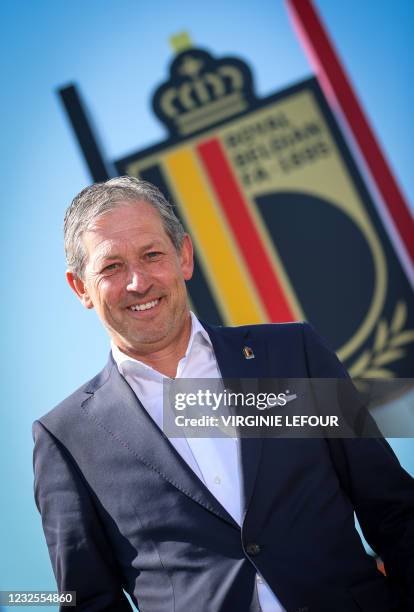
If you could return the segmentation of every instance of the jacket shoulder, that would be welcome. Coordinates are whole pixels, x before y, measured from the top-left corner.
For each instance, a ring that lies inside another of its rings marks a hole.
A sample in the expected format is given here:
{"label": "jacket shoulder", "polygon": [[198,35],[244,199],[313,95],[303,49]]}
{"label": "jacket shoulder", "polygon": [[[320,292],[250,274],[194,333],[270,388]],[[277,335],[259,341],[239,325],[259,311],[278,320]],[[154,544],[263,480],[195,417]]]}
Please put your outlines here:
{"label": "jacket shoulder", "polygon": [[325,342],[308,322],[274,323],[223,328],[217,327],[205,328],[220,339],[221,346],[228,345],[234,346],[242,342],[247,344],[252,348],[261,347],[262,362],[266,364],[267,370],[273,376],[276,371],[278,376],[323,378],[340,377],[346,376],[346,372],[334,353]]}
{"label": "jacket shoulder", "polygon": [[207,326],[207,327],[220,334],[231,336],[250,335],[254,335],[258,337],[264,337],[268,338],[269,336],[276,335],[289,337],[300,336],[302,335],[306,327],[310,328],[310,326],[307,322],[301,321],[296,322],[282,323],[268,323],[252,325],[231,326],[227,327],[215,326]]}
{"label": "jacket shoulder", "polygon": [[112,369],[116,364],[110,359],[104,369],[91,379],[82,385],[76,390],[51,410],[34,422],[39,422],[50,431],[54,431],[60,429],[66,425],[69,421],[72,422],[79,410],[84,404],[94,393],[98,389],[103,386],[108,379]]}
{"label": "jacket shoulder", "polygon": [[299,322],[279,323],[274,323],[262,324],[247,326],[243,326],[248,332],[256,336],[263,336],[267,338],[274,336],[292,338],[298,336],[302,337],[305,326],[309,326],[307,322],[297,321]]}

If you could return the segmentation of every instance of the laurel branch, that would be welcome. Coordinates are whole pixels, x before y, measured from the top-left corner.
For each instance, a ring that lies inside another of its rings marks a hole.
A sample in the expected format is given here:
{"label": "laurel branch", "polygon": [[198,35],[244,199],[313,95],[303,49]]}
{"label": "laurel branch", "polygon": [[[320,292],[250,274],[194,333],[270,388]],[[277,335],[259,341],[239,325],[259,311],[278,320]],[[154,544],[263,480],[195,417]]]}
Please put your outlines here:
{"label": "laurel branch", "polygon": [[376,329],[374,341],[372,348],[365,350],[349,369],[349,373],[354,377],[377,378],[392,378],[396,376],[396,373],[386,366],[406,355],[406,345],[414,341],[414,329],[404,329],[407,317],[407,307],[404,301],[399,301],[396,307],[390,324],[385,319],[381,319],[378,324]]}

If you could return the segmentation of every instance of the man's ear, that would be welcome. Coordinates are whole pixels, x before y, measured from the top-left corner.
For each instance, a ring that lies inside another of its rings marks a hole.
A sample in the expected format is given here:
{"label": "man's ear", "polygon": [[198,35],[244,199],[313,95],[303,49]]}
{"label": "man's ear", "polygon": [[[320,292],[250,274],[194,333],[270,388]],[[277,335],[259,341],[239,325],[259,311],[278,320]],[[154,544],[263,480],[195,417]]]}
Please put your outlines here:
{"label": "man's ear", "polygon": [[185,280],[190,280],[193,274],[194,265],[193,256],[193,247],[191,239],[189,235],[185,234],[181,247],[180,258],[181,269]]}
{"label": "man's ear", "polygon": [[90,309],[94,307],[93,303],[85,285],[84,281],[72,273],[71,271],[67,270],[66,273],[67,282],[71,288],[76,294],[82,303],[86,307],[84,308]]}

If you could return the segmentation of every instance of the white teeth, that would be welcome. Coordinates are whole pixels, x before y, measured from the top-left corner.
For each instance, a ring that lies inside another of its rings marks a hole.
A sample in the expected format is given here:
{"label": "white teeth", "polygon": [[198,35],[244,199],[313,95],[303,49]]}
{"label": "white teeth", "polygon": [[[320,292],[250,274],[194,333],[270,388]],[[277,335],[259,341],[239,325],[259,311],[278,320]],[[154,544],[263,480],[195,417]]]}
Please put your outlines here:
{"label": "white teeth", "polygon": [[138,305],[139,304],[131,306],[130,309],[134,311],[141,311],[145,310],[150,309],[157,305],[159,301],[159,299],[157,299],[150,302],[144,304]]}

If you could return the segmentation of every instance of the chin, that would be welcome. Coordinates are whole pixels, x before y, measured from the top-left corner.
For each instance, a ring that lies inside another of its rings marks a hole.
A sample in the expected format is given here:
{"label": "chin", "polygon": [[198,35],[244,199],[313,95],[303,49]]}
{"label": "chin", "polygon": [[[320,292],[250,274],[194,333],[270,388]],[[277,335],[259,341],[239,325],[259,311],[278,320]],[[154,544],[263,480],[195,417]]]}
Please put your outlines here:
{"label": "chin", "polygon": [[150,331],[152,330],[145,331],[139,334],[134,335],[134,334],[126,338],[126,344],[134,350],[139,351],[140,347],[144,344],[154,344],[159,342],[163,340],[168,334],[168,329],[162,329],[158,326],[156,330]]}

